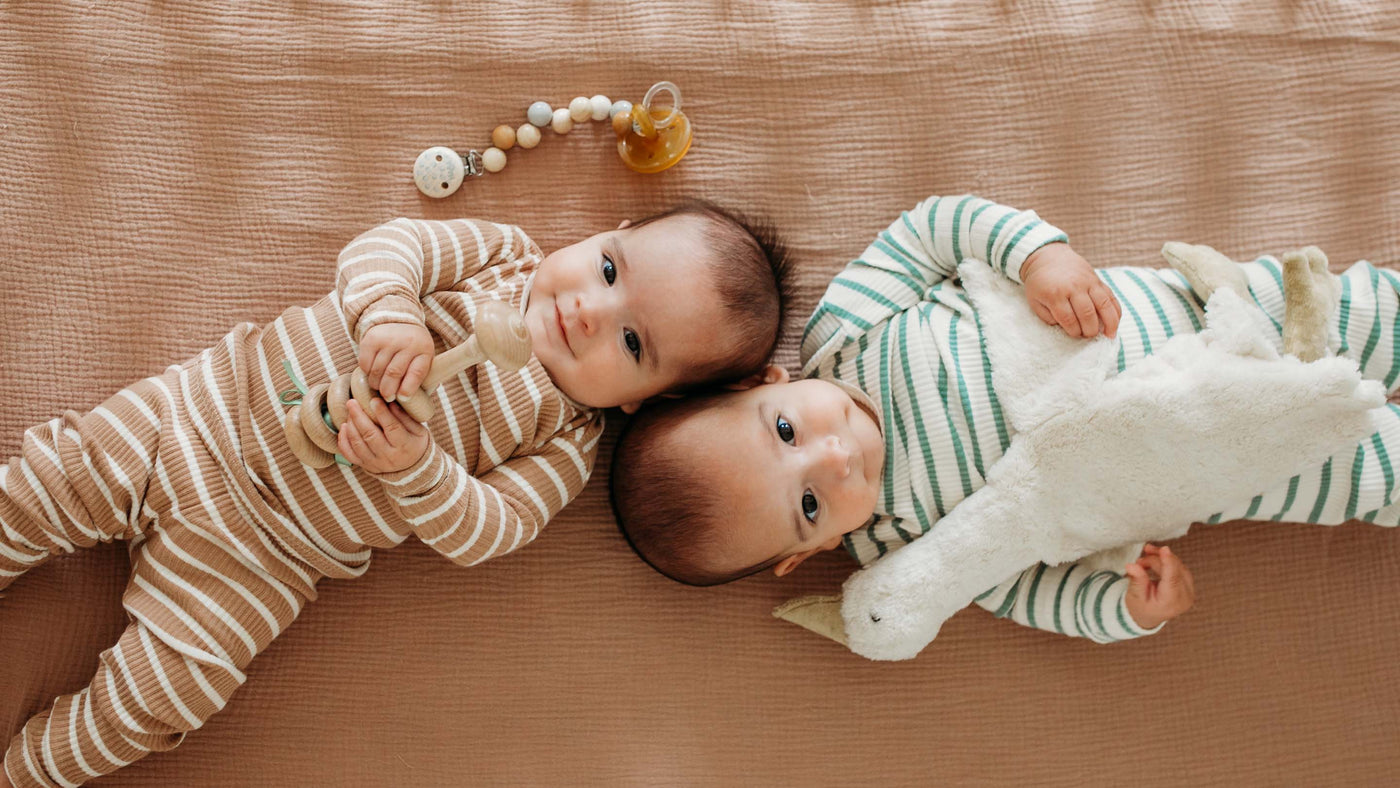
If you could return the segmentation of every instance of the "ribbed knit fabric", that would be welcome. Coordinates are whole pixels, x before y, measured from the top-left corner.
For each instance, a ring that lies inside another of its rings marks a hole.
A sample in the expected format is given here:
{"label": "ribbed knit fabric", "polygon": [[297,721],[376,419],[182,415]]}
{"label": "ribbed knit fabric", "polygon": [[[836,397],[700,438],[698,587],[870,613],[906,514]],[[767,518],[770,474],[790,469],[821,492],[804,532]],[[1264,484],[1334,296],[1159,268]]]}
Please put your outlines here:
{"label": "ribbed knit fabric", "polygon": [[381,475],[338,464],[318,471],[296,461],[283,435],[281,392],[292,387],[281,362],[288,359],[307,387],[356,369],[358,341],[369,327],[390,321],[426,324],[440,352],[471,335],[478,306],[497,297],[522,310],[531,277],[542,259],[539,249],[517,228],[470,221],[429,222],[400,219],[355,238],[340,255],[337,290],[309,308],[291,308],[266,327],[242,325],[193,360],[123,390],[84,416],[71,412],[26,432],[20,454],[0,469],[0,588],[53,555],[117,538],[134,542],[132,574],[122,601],[133,621],[116,645],[102,654],[99,671],[89,686],[34,717],[12,741],[4,760],[15,786],[73,786],[156,751],[170,749],[228,701],[250,663],[299,613],[323,577],[352,578],[367,570],[371,548],[394,546],[413,534],[454,562],[469,566],[526,544],[585,485],[595,457],[603,416],[568,400],[553,386],[537,359],[509,374],[488,363],[472,368],[436,388],[431,447],[412,468]]}
{"label": "ribbed knit fabric", "polygon": [[[1031,211],[1020,211],[971,196],[930,198],[897,219],[832,282],[807,325],[802,343],[803,375],[841,381],[867,393],[881,416],[886,452],[885,473],[874,519],[845,538],[846,548],[865,564],[925,534],[942,516],[983,484],[986,471],[1001,457],[1014,434],[997,401],[977,312],[955,279],[957,266],[966,258],[982,259],[1018,283],[1021,265],[1039,246],[1068,238]],[[1391,526],[1400,521],[1391,456],[1400,453],[1400,410],[1392,406],[1378,433],[1350,452],[1212,518],[1211,522],[1247,518],[1333,524],[1356,518]],[[1122,603],[1129,583],[1122,574],[1069,565],[1031,567],[985,593],[977,603],[995,614],[1036,628],[1108,642],[1154,633],[1136,626]],[[1358,361],[1364,375],[1394,390],[1400,382],[1400,277],[1361,261],[1342,274],[1342,304],[1333,317],[1333,333],[1343,340],[1339,352]],[[1119,329],[1119,370],[1145,357],[1175,334],[1202,330],[1203,306],[1180,275],[1170,269],[1104,268],[1096,270],[1123,306]],[[1276,259],[1265,257],[1243,266],[1253,299],[1281,333],[1284,309],[1281,269]]]}

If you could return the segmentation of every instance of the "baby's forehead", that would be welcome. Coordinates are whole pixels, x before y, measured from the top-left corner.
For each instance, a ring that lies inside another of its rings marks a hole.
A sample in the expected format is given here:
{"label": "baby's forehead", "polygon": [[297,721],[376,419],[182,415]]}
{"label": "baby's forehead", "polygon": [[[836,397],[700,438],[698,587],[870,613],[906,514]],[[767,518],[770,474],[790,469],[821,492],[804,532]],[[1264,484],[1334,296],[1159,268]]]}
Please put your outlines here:
{"label": "baby's forehead", "polygon": [[774,470],[772,460],[760,422],[743,392],[715,396],[678,425],[675,439],[694,472],[728,488],[734,488],[735,494],[751,494],[755,488],[764,489]]}

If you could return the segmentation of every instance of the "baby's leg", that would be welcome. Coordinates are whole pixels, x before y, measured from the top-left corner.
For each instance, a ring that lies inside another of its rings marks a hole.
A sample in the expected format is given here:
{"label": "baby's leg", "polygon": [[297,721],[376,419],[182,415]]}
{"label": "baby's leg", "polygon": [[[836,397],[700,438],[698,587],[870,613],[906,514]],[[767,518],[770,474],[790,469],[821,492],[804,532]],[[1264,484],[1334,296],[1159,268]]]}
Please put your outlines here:
{"label": "baby's leg", "polygon": [[138,382],[82,416],[72,411],[25,432],[20,454],[0,467],[0,590],[12,583],[19,575],[56,554],[114,539],[130,539],[145,529],[142,506],[162,433],[170,422],[167,401],[175,376],[171,374]]}
{"label": "baby's leg", "polygon": [[[246,667],[298,614],[308,598],[271,577],[256,561],[272,560],[255,552],[251,559],[199,523],[185,519],[176,521],[161,517],[135,552],[132,579],[123,600],[132,621],[116,645],[101,655],[99,670],[87,689],[57,699],[49,709],[31,718],[10,744],[3,761],[14,786],[74,785],[113,771],[148,754],[171,749],[218,710],[244,681]],[[219,509],[232,508],[228,499],[217,499]]]}
{"label": "baby's leg", "polygon": [[[1400,387],[1400,272],[1378,268],[1362,260],[1339,275],[1342,289],[1339,306],[1330,318],[1329,330],[1342,341],[1337,353],[1356,360],[1364,377],[1382,382],[1391,393]],[[1200,329],[1204,324],[1202,303],[1194,296],[1182,275],[1170,269],[1155,269],[1149,274],[1143,269],[1109,269],[1101,269],[1125,308],[1124,324],[1118,332],[1123,341],[1123,363],[1131,364],[1175,333]],[[1249,282],[1249,298],[1263,311],[1281,338],[1285,312],[1285,303],[1282,268],[1277,259],[1266,257],[1240,265]]]}
{"label": "baby's leg", "polygon": [[1389,526],[1400,525],[1400,452],[1400,406],[1389,404],[1377,432],[1361,442],[1352,450],[1335,455],[1322,465],[1295,477],[1252,499],[1210,518],[1211,523],[1240,519],[1267,520],[1334,525],[1354,519]]}

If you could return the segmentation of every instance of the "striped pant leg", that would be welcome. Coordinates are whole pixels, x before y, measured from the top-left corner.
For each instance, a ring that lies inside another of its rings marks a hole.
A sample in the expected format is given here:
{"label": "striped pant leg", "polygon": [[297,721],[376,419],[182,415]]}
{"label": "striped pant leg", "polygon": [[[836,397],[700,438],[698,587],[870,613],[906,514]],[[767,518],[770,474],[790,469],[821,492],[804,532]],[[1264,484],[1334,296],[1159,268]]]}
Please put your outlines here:
{"label": "striped pant leg", "polygon": [[115,770],[150,753],[172,749],[224,705],[245,679],[246,666],[298,615],[308,597],[282,583],[206,523],[179,513],[161,515],[134,552],[133,575],[123,601],[132,621],[116,645],[101,654],[99,670],[89,685],[78,693],[58,698],[50,708],[29,720],[5,753],[5,769],[15,786],[72,786]]}
{"label": "striped pant leg", "polygon": [[142,502],[168,415],[154,378],[146,379],[118,393],[83,416],[72,411],[26,431],[20,453],[0,467],[0,590],[51,556],[115,539],[129,539],[145,527],[141,516]]}
{"label": "striped pant leg", "polygon": [[[1400,524],[1400,496],[1397,490],[1397,473],[1400,469],[1400,407],[1392,403],[1378,419],[1378,430],[1351,449],[1333,456],[1320,466],[1213,517],[1209,522],[1250,519],[1334,525],[1353,520],[1391,526]],[[1364,377],[1382,382],[1392,393],[1400,386],[1400,274],[1360,261],[1341,274],[1342,300],[1330,327],[1341,342],[1338,354],[1356,360]],[[1281,276],[1276,262],[1265,260],[1245,266],[1255,298],[1273,320],[1282,321],[1283,312]]]}

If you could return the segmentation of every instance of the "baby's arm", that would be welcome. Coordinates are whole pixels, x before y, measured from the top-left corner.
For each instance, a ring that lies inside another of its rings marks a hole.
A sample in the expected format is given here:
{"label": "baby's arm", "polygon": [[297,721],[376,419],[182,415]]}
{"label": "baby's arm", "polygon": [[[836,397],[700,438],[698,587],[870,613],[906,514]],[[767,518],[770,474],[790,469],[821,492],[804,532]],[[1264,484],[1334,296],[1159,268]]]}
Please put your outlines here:
{"label": "baby's arm", "polygon": [[1009,618],[1023,625],[1071,636],[1087,638],[1100,643],[1110,643],[1157,633],[1164,623],[1188,609],[1195,598],[1191,574],[1170,549],[1148,545],[1139,559],[1128,567],[1128,576],[1108,571],[1090,569],[1077,564],[1051,566],[1039,564],[1015,575],[979,597],[975,602],[999,618]]}
{"label": "baby's arm", "polygon": [[[538,261],[539,251],[518,228],[470,220],[428,221],[397,219],[362,234],[343,249],[338,260],[337,289],[349,333],[360,347],[360,366],[367,373],[370,385],[392,402],[401,394],[411,394],[428,372],[433,358],[433,340],[425,327],[421,298],[429,293],[450,289],[488,267],[499,266],[514,269]],[[494,284],[500,286],[515,271],[502,269]],[[511,298],[508,288],[501,287],[503,297]]]}
{"label": "baby's arm", "polygon": [[903,214],[833,280],[803,332],[802,355],[804,361],[826,357],[823,350],[840,347],[864,334],[869,328],[927,299],[931,290],[956,275],[957,266],[967,257],[981,259],[1019,283],[1021,266],[1033,252],[1049,243],[1068,240],[1064,233],[1039,219],[1034,211],[1021,211],[972,196],[950,197],[931,197]]}
{"label": "baby's arm", "polygon": [[591,472],[602,427],[601,417],[582,416],[563,428],[533,454],[515,456],[476,478],[433,442],[420,460],[406,470],[378,475],[395,508],[422,541],[457,564],[470,566],[503,554],[532,541],[544,525],[581,491]]}

